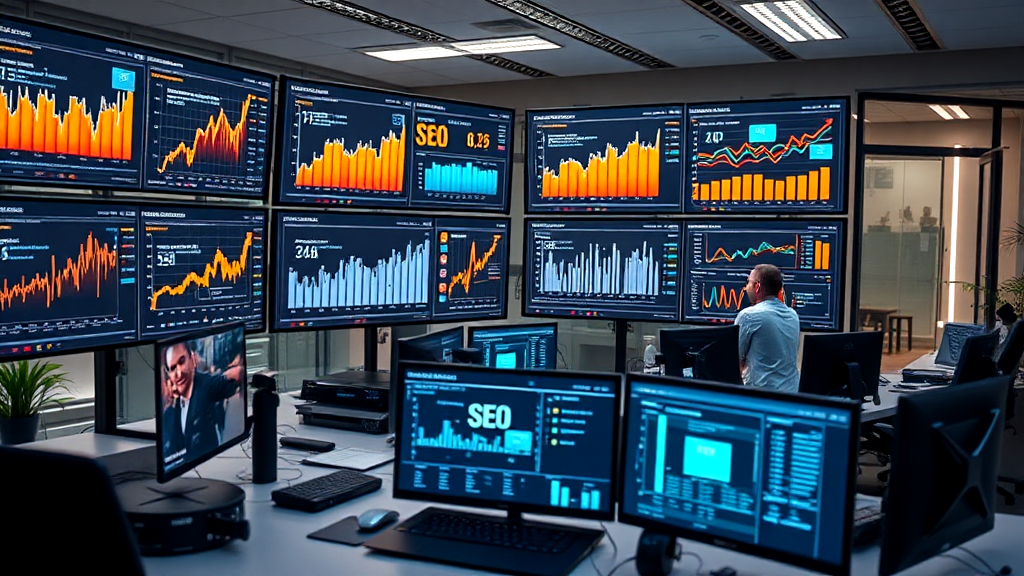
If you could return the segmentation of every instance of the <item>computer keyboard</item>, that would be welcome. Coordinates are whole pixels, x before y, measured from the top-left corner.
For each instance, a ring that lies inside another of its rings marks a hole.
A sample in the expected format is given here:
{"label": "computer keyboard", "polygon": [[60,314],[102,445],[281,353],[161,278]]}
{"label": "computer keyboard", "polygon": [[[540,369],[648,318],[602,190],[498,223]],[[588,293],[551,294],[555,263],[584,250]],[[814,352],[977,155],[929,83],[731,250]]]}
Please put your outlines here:
{"label": "computer keyboard", "polygon": [[860,547],[872,544],[881,537],[882,522],[884,518],[884,513],[879,505],[871,505],[857,508],[854,513],[853,538],[853,547]]}
{"label": "computer keyboard", "polygon": [[383,483],[381,479],[351,470],[342,469],[335,472],[292,485],[272,492],[272,500],[279,506],[310,512],[317,512],[379,489]]}
{"label": "computer keyboard", "polygon": [[505,518],[463,513],[437,509],[428,509],[397,527],[400,531],[437,538],[470,542],[500,547],[554,554],[559,554],[569,547],[578,534],[572,532],[546,528],[520,523],[509,523]]}

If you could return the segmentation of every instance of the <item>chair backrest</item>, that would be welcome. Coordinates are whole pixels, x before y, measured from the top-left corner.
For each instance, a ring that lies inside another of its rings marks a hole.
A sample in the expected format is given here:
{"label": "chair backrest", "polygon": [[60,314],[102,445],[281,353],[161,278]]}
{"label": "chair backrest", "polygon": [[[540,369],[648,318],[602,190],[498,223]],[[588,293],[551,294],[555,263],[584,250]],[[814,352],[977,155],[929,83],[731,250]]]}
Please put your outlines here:
{"label": "chair backrest", "polygon": [[1000,353],[997,360],[997,366],[1001,374],[1007,374],[1014,373],[1024,357],[1024,321],[1017,321],[1011,328]]}
{"label": "chair backrest", "polygon": [[3,547],[33,561],[35,568],[25,571],[53,574],[91,573],[145,576],[136,540],[105,468],[95,460],[61,453],[0,446],[0,491],[11,503],[0,516],[8,529],[3,537]]}

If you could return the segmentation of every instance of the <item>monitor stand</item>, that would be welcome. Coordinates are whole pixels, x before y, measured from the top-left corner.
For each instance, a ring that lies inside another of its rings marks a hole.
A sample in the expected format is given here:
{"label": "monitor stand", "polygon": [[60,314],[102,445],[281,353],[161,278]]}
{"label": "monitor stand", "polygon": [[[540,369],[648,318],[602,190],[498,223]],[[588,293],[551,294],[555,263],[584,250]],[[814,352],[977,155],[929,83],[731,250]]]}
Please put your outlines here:
{"label": "monitor stand", "polygon": [[[997,441],[1002,431],[995,429],[1000,420],[1000,410],[992,410],[988,419],[980,422],[976,419],[943,425],[937,425],[934,429],[945,456],[953,461],[960,471],[957,477],[962,478],[961,482],[946,494],[946,502],[933,502],[932,510],[941,511],[941,515],[931,523],[927,530],[927,535],[934,535],[943,529],[948,519],[960,513],[964,507],[970,508],[973,514],[986,518],[991,518],[995,512],[994,505],[984,487],[992,484],[994,479],[984,477],[985,471],[992,468],[986,465],[985,460],[1000,457],[996,451],[985,448],[993,441]],[[979,438],[977,432],[983,430]],[[953,479],[946,479],[947,484]]]}
{"label": "monitor stand", "polygon": [[225,481],[195,478],[180,478],[162,485],[153,479],[124,483],[115,488],[130,523],[135,530],[142,555],[157,556],[196,552],[219,547],[236,538],[247,540],[249,536],[249,524],[244,515],[245,492],[240,488]]}
{"label": "monitor stand", "polygon": [[858,362],[847,362],[847,385],[839,390],[845,390],[850,398],[858,401],[864,403],[869,396],[875,405],[880,405],[880,397],[878,393],[878,382],[868,383],[864,382],[860,366]]}

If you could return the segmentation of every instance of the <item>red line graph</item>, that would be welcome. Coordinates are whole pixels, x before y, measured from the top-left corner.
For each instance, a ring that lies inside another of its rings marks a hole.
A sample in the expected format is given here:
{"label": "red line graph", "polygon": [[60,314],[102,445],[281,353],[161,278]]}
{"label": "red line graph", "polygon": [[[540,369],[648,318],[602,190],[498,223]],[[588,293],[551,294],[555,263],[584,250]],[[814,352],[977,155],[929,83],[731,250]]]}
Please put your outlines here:
{"label": "red line graph", "polygon": [[713,256],[706,261],[710,264],[724,259],[729,262],[733,262],[737,258],[747,259],[768,253],[773,254],[795,254],[796,248],[795,244],[789,244],[776,247],[766,242],[762,242],[757,248],[751,248],[743,250],[737,250],[731,253],[720,247],[716,250]]}
{"label": "red line graph", "polygon": [[702,299],[704,308],[707,309],[713,308],[734,310],[738,311],[741,307],[746,294],[745,289],[728,289],[724,286],[712,287],[712,289],[710,297],[706,296]]}
{"label": "red line graph", "polygon": [[827,118],[821,128],[811,134],[805,133],[798,137],[791,135],[785,144],[775,144],[770,148],[763,144],[754,147],[747,141],[737,149],[726,147],[711,153],[703,152],[697,154],[699,167],[712,167],[723,163],[735,168],[751,163],[759,163],[766,160],[776,164],[789,155],[793,151],[802,151],[809,145],[821,139],[832,128],[833,118]]}
{"label": "red line graph", "polygon": [[116,247],[111,247],[105,243],[101,245],[99,240],[90,232],[79,248],[79,252],[76,258],[68,258],[63,265],[58,267],[56,256],[51,255],[51,268],[48,273],[38,274],[28,280],[24,275],[12,286],[5,277],[0,293],[0,311],[9,309],[16,298],[24,305],[30,296],[38,294],[45,295],[47,309],[71,287],[77,292],[81,292],[85,286],[85,280],[90,275],[95,277],[95,289],[97,298],[101,296],[102,284],[107,281],[110,272],[118,267],[118,258]]}
{"label": "red line graph", "polygon": [[258,98],[250,93],[243,103],[239,122],[232,127],[222,108],[216,118],[211,115],[205,127],[196,129],[191,147],[182,142],[163,158],[161,166],[157,169],[158,173],[164,173],[168,167],[183,158],[186,165],[191,168],[197,157],[201,161],[208,161],[238,164],[240,160],[240,152],[246,137],[247,119],[249,107],[252,101]]}

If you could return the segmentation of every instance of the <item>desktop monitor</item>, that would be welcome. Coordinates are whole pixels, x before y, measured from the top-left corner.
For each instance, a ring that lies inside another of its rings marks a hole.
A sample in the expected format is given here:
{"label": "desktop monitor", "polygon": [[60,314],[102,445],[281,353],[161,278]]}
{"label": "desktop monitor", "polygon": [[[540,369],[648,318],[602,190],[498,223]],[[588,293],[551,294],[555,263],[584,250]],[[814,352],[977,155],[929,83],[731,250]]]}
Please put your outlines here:
{"label": "desktop monitor", "polygon": [[686,377],[731,384],[743,384],[739,358],[739,330],[737,326],[695,328],[661,329],[659,336],[660,346],[665,359],[665,374],[674,377]]}
{"label": "desktop monitor", "polygon": [[829,396],[840,396],[860,401],[873,400],[877,405],[880,400],[878,392],[884,333],[879,331],[865,331],[846,333],[807,335],[804,339],[799,391],[804,393]]}
{"label": "desktop monitor", "polygon": [[997,374],[996,354],[999,344],[999,333],[997,329],[990,332],[967,337],[964,341],[953,376],[952,383],[954,385],[966,383],[993,377]]}
{"label": "desktop monitor", "polygon": [[684,179],[690,186],[684,195],[684,212],[711,214],[723,212],[796,215],[812,213],[842,213],[846,211],[846,198],[849,133],[849,98],[828,98],[702,103],[688,105],[685,139],[693,146],[688,151]]}
{"label": "desktop monitor", "polygon": [[463,347],[464,341],[464,327],[460,326],[455,328],[400,339],[396,339],[394,349],[397,354],[393,354],[392,363],[397,366],[398,361],[453,362],[453,351]]}
{"label": "desktop monitor", "polygon": [[944,325],[942,339],[934,361],[938,365],[946,366],[952,368],[956,366],[965,340],[971,336],[983,333],[985,329],[984,325],[951,322]]}
{"label": "desktop monitor", "polygon": [[469,328],[469,346],[481,350],[484,357],[484,365],[494,368],[536,369],[553,370],[557,368],[557,323],[541,323],[497,326],[473,326]]}
{"label": "desktop monitor", "polygon": [[502,219],[441,217],[435,220],[434,247],[435,282],[438,289],[432,289],[432,319],[438,323],[466,320],[504,319],[507,315],[507,300],[509,275],[510,233],[510,220]]}
{"label": "desktop monitor", "polygon": [[689,220],[686,225],[684,247],[681,257],[683,263],[682,294],[682,318],[685,323],[732,323],[738,312],[751,304],[745,290],[750,271],[758,264],[774,264],[783,274],[785,303],[797,312],[802,330],[830,332],[841,330],[843,304],[842,291],[845,267],[844,244],[846,238],[844,222],[840,220],[767,220],[763,219],[725,220]]}
{"label": "desktop monitor", "polygon": [[527,220],[525,224],[523,312],[525,316],[579,318],[595,318],[675,322],[679,321],[679,250],[681,223],[677,221],[585,219]]}
{"label": "desktop monitor", "polygon": [[246,394],[246,356],[243,324],[235,323],[204,329],[158,342],[155,347],[155,391],[157,422],[157,479],[162,483],[175,478],[243,440],[246,434],[247,401]]}
{"label": "desktop monitor", "polygon": [[675,378],[627,374],[618,520],[660,533],[734,549],[830,575],[849,575],[854,494],[856,484],[860,405],[850,401]]}
{"label": "desktop monitor", "polygon": [[1012,384],[1013,376],[999,376],[955,387],[901,396],[895,420],[896,435],[891,455],[891,469],[883,524],[879,575],[889,576],[959,545],[992,529],[994,524],[996,491],[1007,390]]}

